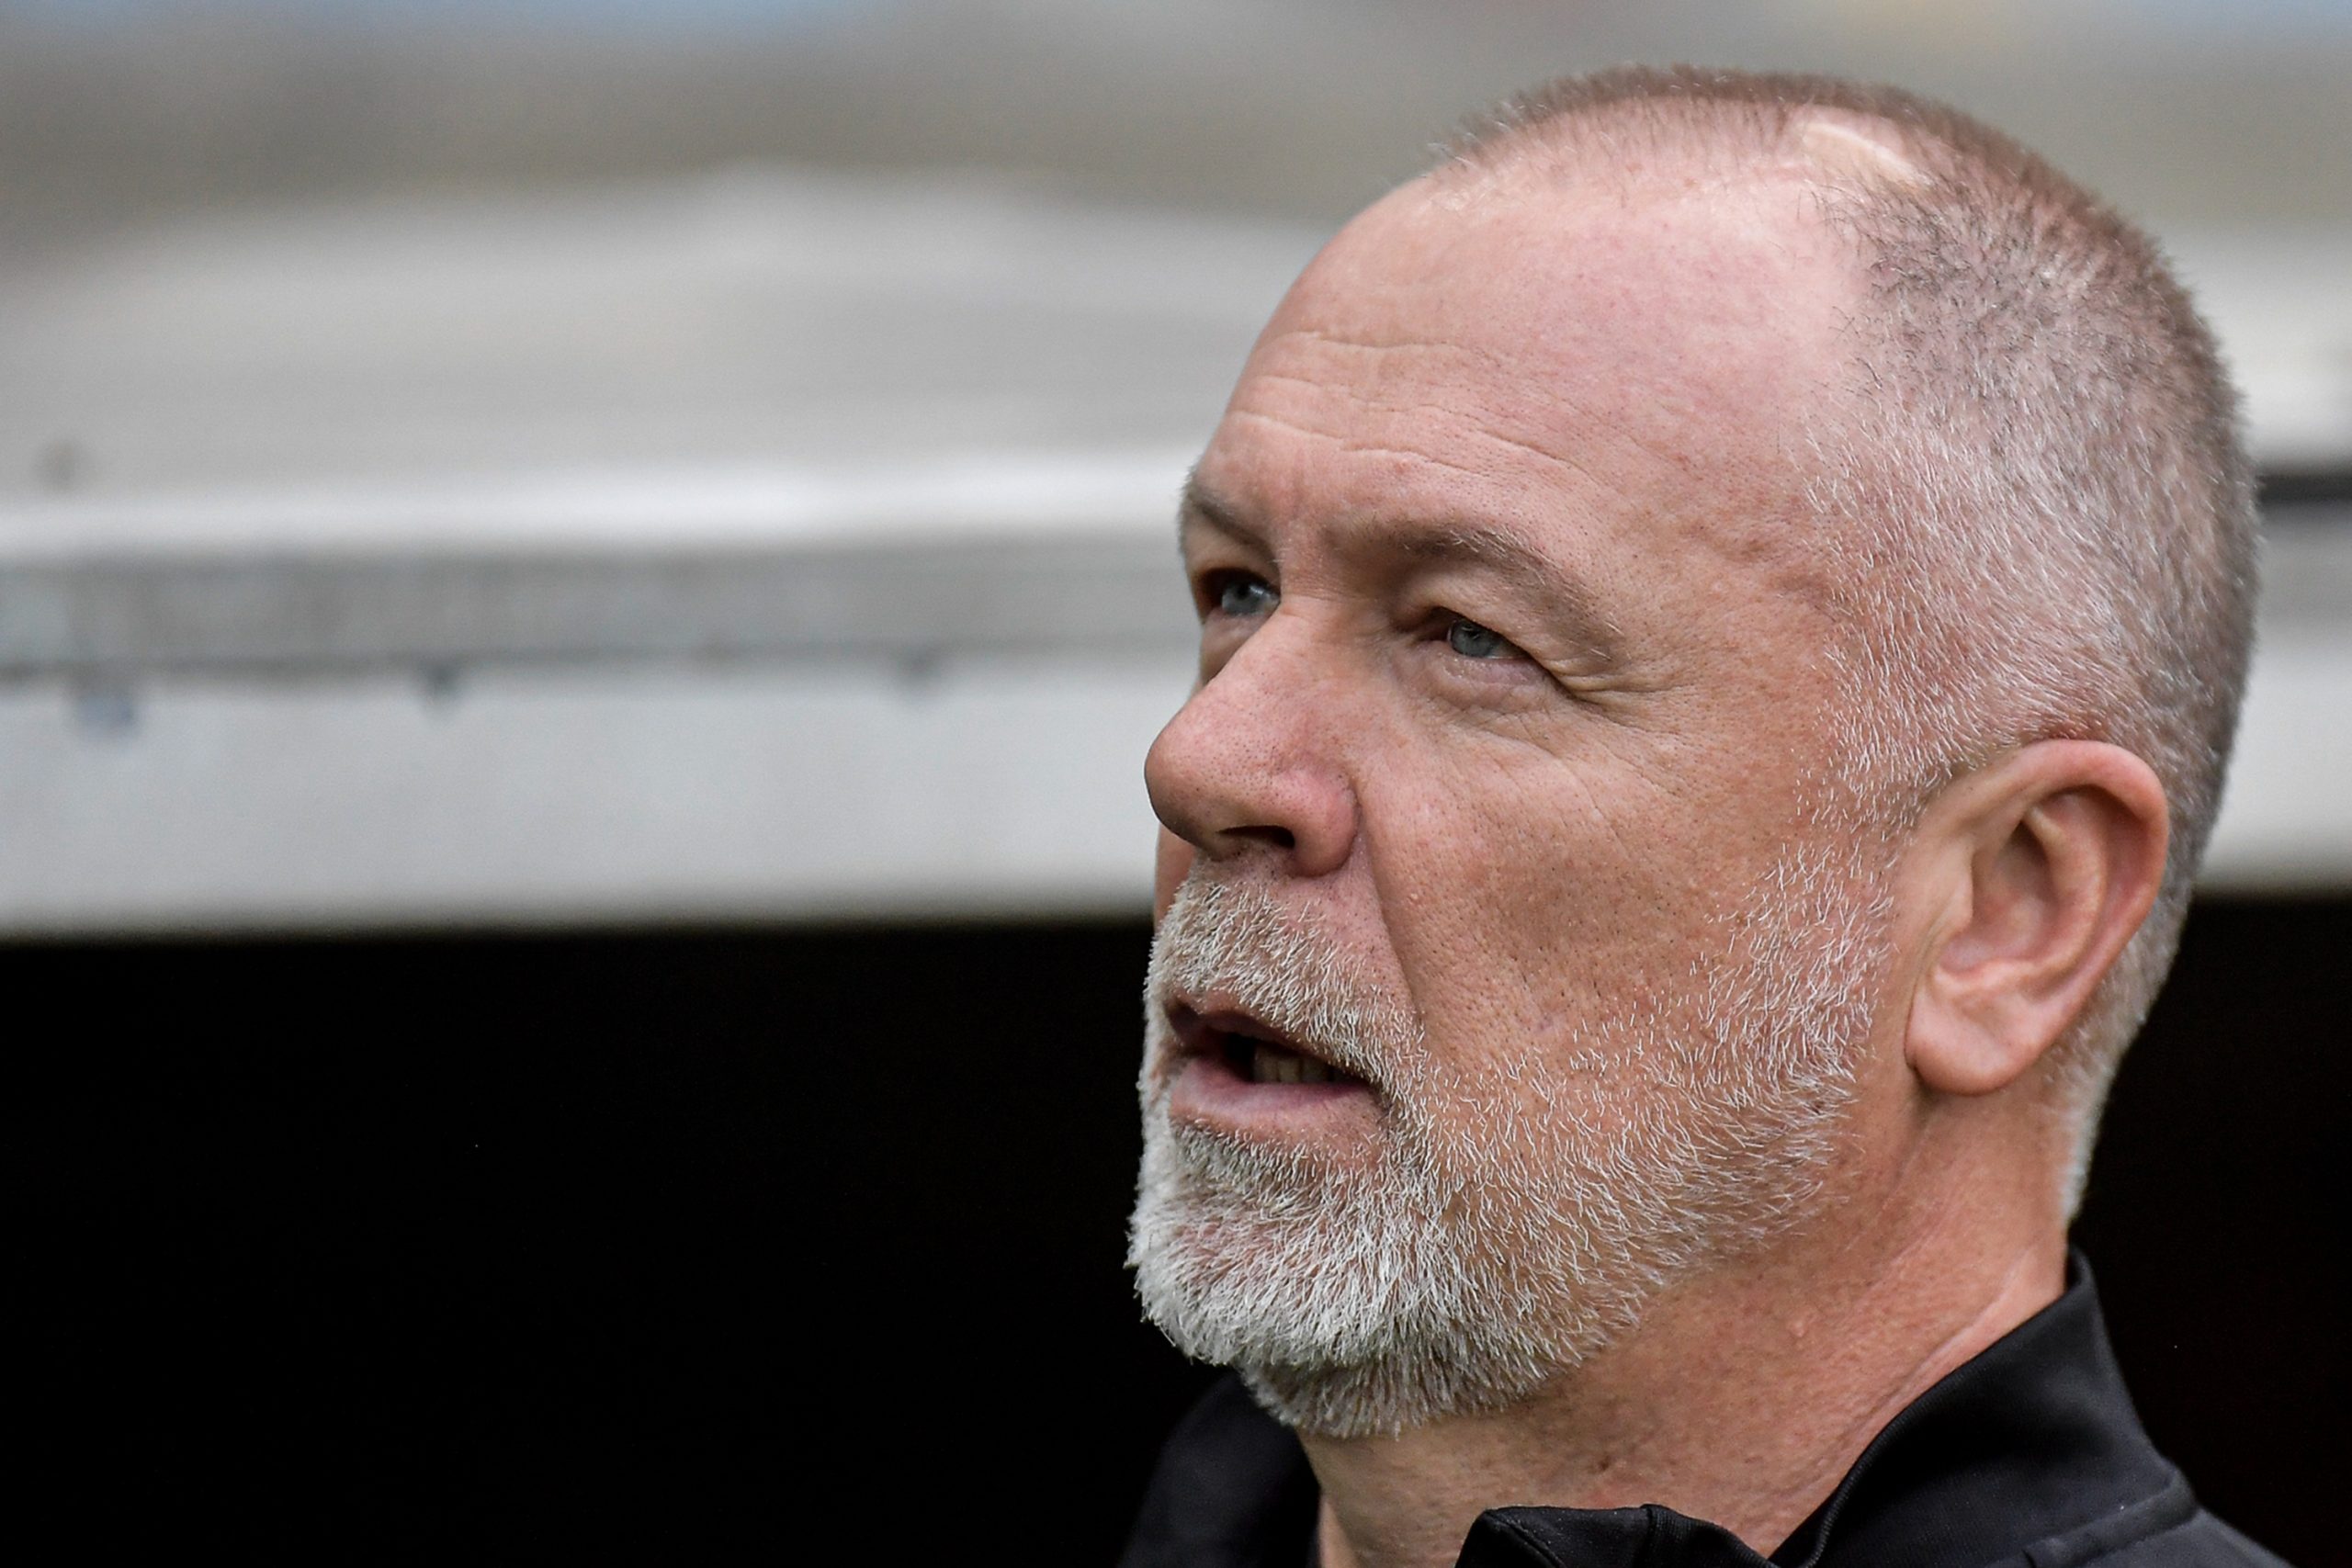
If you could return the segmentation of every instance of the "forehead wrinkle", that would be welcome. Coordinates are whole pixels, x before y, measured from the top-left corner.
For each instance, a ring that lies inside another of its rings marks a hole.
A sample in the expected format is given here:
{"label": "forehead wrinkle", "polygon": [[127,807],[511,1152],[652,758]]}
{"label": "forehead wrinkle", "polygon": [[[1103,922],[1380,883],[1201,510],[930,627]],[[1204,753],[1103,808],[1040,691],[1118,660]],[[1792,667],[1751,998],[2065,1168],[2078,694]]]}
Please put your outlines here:
{"label": "forehead wrinkle", "polygon": [[[1581,454],[1557,425],[1567,419],[1587,444],[1607,441],[1661,471],[1689,472],[1693,452],[1639,428],[1625,411],[1609,409],[1576,393],[1577,374],[1589,366],[1527,364],[1482,344],[1412,342],[1397,344],[1370,343],[1304,325],[1268,341],[1306,340],[1339,347],[1385,352],[1406,348],[1463,361],[1483,374],[1483,383],[1456,383],[1453,398],[1389,395],[1397,388],[1360,384],[1346,375],[1318,375],[1267,366],[1268,344],[1254,352],[1227,416],[1271,424],[1336,444],[1350,453],[1401,457],[1491,480],[1501,475],[1441,456],[1427,444],[1407,447],[1351,436],[1349,425],[1363,415],[1419,424],[1427,432],[1444,431],[1558,469],[1604,491],[1621,491],[1625,481],[1602,473],[1591,457]],[[1294,387],[1318,398],[1350,400],[1359,407],[1334,420],[1312,421],[1244,406],[1253,389]],[[1548,417],[1534,423],[1518,416],[1539,412]]]}
{"label": "forehead wrinkle", "polygon": [[1267,346],[1287,339],[1297,339],[1335,349],[1373,355],[1423,354],[1451,358],[1467,359],[1485,367],[1500,366],[1502,357],[1483,345],[1432,338],[1408,337],[1385,340],[1302,323],[1268,335]]}
{"label": "forehead wrinkle", "polygon": [[[1250,367],[1226,415],[1227,419],[1263,424],[1332,444],[1347,454],[1396,459],[1455,472],[1483,483],[1508,482],[1508,473],[1489,466],[1442,456],[1433,439],[1408,447],[1373,440],[1351,432],[1363,420],[1346,417],[1315,421],[1244,406],[1251,390],[1270,385],[1295,387],[1316,394],[1355,399],[1363,411],[1433,435],[1440,431],[1466,438],[1507,457],[1533,459],[1601,492],[1622,488],[1573,451],[1544,443],[1535,432],[1519,435],[1504,428],[1506,409],[1481,405],[1468,394],[1452,401],[1428,397],[1406,400],[1379,398],[1309,375]],[[1600,416],[1587,416],[1588,429],[1623,444],[1657,466],[1688,467],[1680,457],[1641,436],[1623,423]],[[1503,363],[1497,355],[1477,353],[1480,361],[1498,367]],[[1541,399],[1543,389],[1529,389],[1524,396]]]}
{"label": "forehead wrinkle", "polygon": [[[1607,483],[1588,463],[1534,439],[1508,433],[1496,420],[1470,417],[1471,413],[1493,411],[1467,411],[1457,403],[1426,399],[1415,400],[1382,400],[1377,405],[1379,413],[1406,420],[1425,416],[1433,423],[1442,421],[1476,439],[1566,470],[1593,484]],[[1261,411],[1237,407],[1228,412],[1240,418],[1261,421],[1339,443],[1345,450],[1371,455],[1403,457],[1484,478],[1491,477],[1472,466],[1448,460],[1422,448],[1403,448],[1352,440],[1342,430],[1322,429]],[[1679,457],[1635,434],[1621,422],[1593,417],[1592,425],[1659,463],[1679,463]],[[1252,382],[1294,385],[1326,393],[1334,390],[1330,383],[1303,375],[1261,370],[1249,376]],[[1480,360],[1500,366],[1498,356],[1479,355]]]}
{"label": "forehead wrinkle", "polygon": [[1326,430],[1296,421],[1251,410],[1235,408],[1228,411],[1227,418],[1262,423],[1314,439],[1329,442],[1351,455],[1401,459],[1409,463],[1441,468],[1481,479],[1492,477],[1475,466],[1453,461],[1420,448],[1393,446],[1350,437],[1343,430]]}

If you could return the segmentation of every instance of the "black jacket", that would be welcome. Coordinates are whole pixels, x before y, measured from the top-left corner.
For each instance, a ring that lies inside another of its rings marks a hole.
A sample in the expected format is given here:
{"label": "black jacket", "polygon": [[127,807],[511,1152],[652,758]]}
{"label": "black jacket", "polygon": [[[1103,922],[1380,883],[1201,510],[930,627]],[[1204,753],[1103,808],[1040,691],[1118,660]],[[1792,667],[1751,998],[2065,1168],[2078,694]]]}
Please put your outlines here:
{"label": "black jacket", "polygon": [[[2137,1422],[2106,1338],[2094,1289],[2078,1256],[2063,1297],[1929,1389],[1879,1433],[1826,1502],[1767,1560],[1722,1529],[1657,1506],[1606,1510],[1499,1506],[1478,1517],[1463,1546],[1461,1568],[2286,1568],[2281,1562],[2200,1508],[2180,1474],[2154,1450]],[[1302,1568],[1309,1562],[1318,1493],[1300,1446],[1228,1377],[1192,1411],[1166,1446],[1122,1568]]]}

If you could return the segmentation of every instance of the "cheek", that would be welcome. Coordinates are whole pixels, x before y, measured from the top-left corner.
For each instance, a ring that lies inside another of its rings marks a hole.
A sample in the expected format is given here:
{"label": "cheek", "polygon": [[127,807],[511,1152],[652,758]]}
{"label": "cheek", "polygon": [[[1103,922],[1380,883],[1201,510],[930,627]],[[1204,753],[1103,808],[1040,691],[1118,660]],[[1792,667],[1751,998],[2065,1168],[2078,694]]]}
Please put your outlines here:
{"label": "cheek", "polygon": [[1394,815],[1384,863],[1382,900],[1397,959],[1435,1032],[1453,1036],[1464,1051],[1522,1051],[1535,1043],[1584,1037],[1604,1021],[1639,1016],[1688,987],[1693,959],[1706,940],[1719,877],[1697,873],[1708,857],[1668,796],[1546,759],[1530,767],[1453,772],[1449,788]]}

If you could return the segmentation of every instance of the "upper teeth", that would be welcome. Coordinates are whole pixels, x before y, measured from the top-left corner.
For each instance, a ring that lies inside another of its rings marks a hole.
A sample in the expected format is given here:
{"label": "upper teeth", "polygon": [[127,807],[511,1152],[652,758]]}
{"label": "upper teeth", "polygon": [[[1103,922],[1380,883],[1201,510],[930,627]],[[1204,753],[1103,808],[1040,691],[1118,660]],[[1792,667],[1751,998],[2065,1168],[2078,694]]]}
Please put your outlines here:
{"label": "upper teeth", "polygon": [[1254,1048],[1251,1063],[1252,1082],[1317,1083],[1332,1081],[1335,1076],[1332,1068],[1322,1061],[1267,1043],[1258,1043]]}

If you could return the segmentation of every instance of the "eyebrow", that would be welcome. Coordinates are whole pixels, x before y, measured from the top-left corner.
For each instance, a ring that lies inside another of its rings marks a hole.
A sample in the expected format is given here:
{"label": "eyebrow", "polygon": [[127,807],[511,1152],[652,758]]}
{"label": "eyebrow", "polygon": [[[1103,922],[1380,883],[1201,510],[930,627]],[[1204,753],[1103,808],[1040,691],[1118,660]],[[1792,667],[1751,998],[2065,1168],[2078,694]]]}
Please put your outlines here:
{"label": "eyebrow", "polygon": [[1204,484],[1195,471],[1188,473],[1181,495],[1178,515],[1180,540],[1184,525],[1197,518],[1214,528],[1268,555],[1272,554],[1262,534],[1243,521],[1243,509]]}
{"label": "eyebrow", "polygon": [[[1608,649],[1619,639],[1591,591],[1558,563],[1516,536],[1484,523],[1453,521],[1438,524],[1416,520],[1374,517],[1351,523],[1342,548],[1345,554],[1407,561],[1424,567],[1472,566],[1507,581],[1514,589],[1554,608],[1561,627],[1598,649]],[[1180,506],[1179,527],[1194,519],[1271,557],[1272,552],[1262,532],[1250,523],[1247,510],[1188,475]]]}

